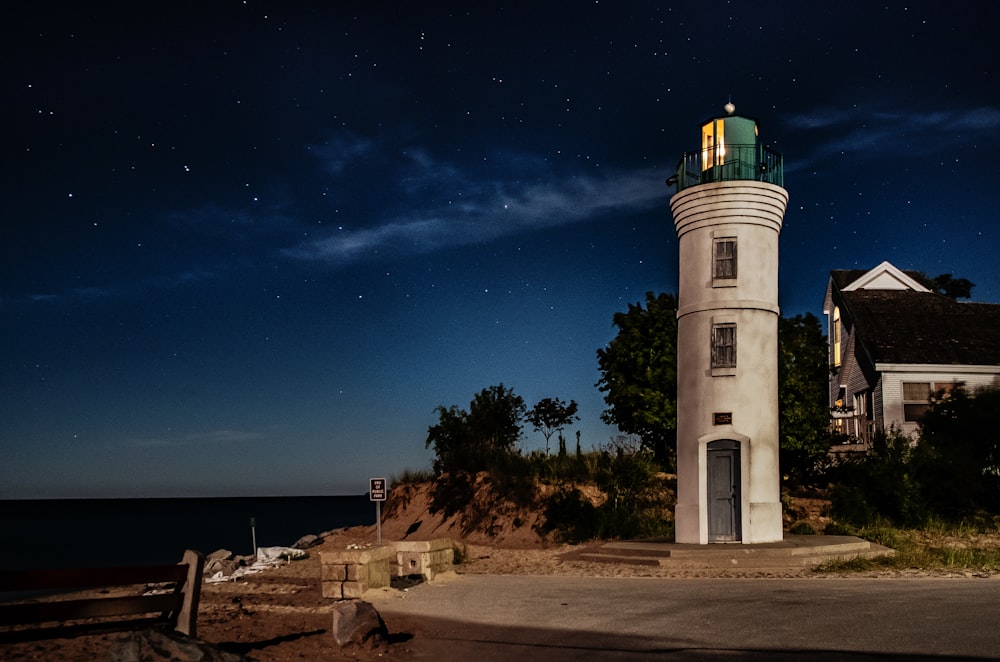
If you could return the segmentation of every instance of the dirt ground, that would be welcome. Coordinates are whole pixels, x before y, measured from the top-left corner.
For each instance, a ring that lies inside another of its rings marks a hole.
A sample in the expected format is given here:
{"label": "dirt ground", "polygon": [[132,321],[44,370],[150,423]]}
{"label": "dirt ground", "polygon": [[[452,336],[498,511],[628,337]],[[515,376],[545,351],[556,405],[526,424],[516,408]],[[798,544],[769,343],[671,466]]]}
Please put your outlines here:
{"label": "dirt ground", "polygon": [[[419,656],[422,626],[419,620],[387,622],[391,642],[373,650],[339,649],[331,634],[331,601],[321,596],[319,553],[376,543],[376,526],[327,531],[321,545],[308,549],[309,557],[232,581],[204,584],[199,611],[198,637],[261,662],[281,662],[334,659],[372,660],[379,659],[412,659]],[[758,571],[671,571],[660,567],[588,562],[573,558],[588,545],[571,546],[544,541],[532,529],[531,513],[497,512],[489,514],[491,535],[483,534],[481,517],[474,528],[468,519],[457,516],[447,519],[430,515],[425,492],[415,491],[389,513],[381,531],[383,541],[449,538],[458,542],[466,557],[455,569],[460,574],[573,575],[577,576],[790,577],[815,576],[810,570],[798,569]],[[118,633],[0,645],[0,660],[104,660],[112,644],[126,635]],[[824,503],[816,499],[804,504],[794,519],[807,521],[819,531],[824,525]],[[889,576],[907,576],[907,572],[894,572]],[[403,586],[380,591],[406,590]],[[916,570],[909,574],[927,576]]]}

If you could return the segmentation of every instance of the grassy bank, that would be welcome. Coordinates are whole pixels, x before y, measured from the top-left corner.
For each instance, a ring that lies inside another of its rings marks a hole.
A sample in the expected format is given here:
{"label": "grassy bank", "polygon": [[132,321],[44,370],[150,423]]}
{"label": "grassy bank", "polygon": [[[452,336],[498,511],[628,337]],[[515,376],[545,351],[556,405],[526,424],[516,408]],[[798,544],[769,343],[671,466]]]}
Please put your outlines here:
{"label": "grassy bank", "polygon": [[896,550],[896,555],[892,557],[866,558],[829,562],[816,569],[821,572],[839,572],[866,571],[883,569],[892,570],[918,569],[932,571],[949,571],[974,574],[981,573],[995,574],[1000,572],[1000,522],[994,521],[980,524],[949,524],[942,522],[933,522],[919,529],[908,529],[895,527],[883,522],[855,529],[844,529],[843,533],[853,535]]}

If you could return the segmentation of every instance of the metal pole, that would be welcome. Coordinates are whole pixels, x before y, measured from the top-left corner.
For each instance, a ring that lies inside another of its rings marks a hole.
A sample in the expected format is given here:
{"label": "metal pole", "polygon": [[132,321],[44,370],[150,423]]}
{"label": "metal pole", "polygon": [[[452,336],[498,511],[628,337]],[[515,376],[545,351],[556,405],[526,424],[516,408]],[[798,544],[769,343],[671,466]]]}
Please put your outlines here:
{"label": "metal pole", "polygon": [[250,518],[250,522],[252,537],[253,552],[255,559],[257,556],[257,548],[255,530],[255,518]]}
{"label": "metal pole", "polygon": [[377,527],[377,544],[380,545],[382,544],[381,533],[381,501],[376,501]]}

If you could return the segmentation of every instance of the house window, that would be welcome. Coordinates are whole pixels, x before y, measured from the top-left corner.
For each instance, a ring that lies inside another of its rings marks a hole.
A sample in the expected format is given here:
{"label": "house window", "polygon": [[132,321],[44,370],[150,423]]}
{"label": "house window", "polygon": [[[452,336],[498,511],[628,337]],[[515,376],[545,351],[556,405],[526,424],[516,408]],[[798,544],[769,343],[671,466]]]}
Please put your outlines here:
{"label": "house window", "polygon": [[715,239],[713,243],[713,258],[714,262],[713,271],[713,275],[715,279],[735,279],[737,276],[737,252],[736,239],[732,237]]}
{"label": "house window", "polygon": [[947,399],[951,392],[958,384],[954,382],[903,382],[903,392],[904,422],[918,422],[932,406],[932,399]]}
{"label": "house window", "polygon": [[712,331],[711,368],[736,368],[736,327],[735,323],[713,324]]}
{"label": "house window", "polygon": [[833,311],[832,326],[832,356],[834,368],[841,366],[841,317],[839,307],[835,307]]}
{"label": "house window", "polygon": [[902,384],[903,390],[903,399],[904,421],[909,422],[917,422],[930,408],[930,398],[932,394],[931,383],[927,382],[905,382]]}

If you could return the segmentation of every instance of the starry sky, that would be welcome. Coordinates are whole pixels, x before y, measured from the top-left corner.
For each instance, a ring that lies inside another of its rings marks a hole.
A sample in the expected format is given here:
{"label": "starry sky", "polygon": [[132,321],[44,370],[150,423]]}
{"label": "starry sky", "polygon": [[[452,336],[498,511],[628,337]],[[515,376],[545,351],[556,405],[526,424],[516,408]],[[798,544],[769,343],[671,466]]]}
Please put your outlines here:
{"label": "starry sky", "polygon": [[[677,292],[677,246],[665,183],[682,153],[700,148],[699,126],[731,99],[739,113],[759,119],[762,141],[783,153],[790,202],[781,237],[780,300],[783,315],[820,312],[829,269],[873,267],[885,259],[900,267],[969,278],[977,301],[999,302],[997,190],[1000,102],[995,30],[1000,4],[964,2],[541,2],[494,3],[268,2],[40,2],[6,7],[0,29],[3,141],[0,241],[0,498],[358,494],[370,479],[431,466],[425,439],[438,405],[467,405],[475,392],[501,382],[532,405],[546,396],[578,401],[583,449],[606,443],[616,431],[602,424],[596,350],[614,338],[613,315],[652,292]],[[529,426],[521,446],[527,451],[545,446]]]}

